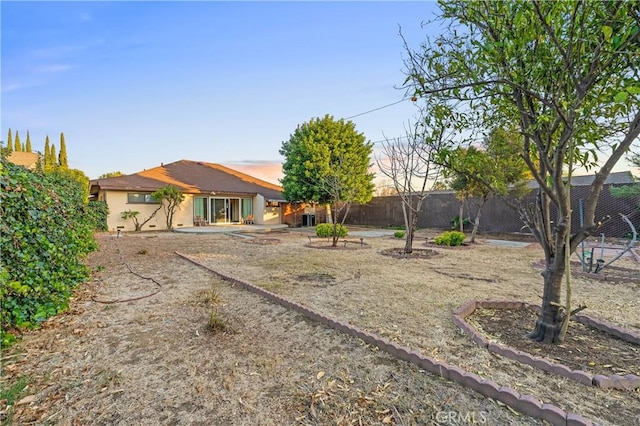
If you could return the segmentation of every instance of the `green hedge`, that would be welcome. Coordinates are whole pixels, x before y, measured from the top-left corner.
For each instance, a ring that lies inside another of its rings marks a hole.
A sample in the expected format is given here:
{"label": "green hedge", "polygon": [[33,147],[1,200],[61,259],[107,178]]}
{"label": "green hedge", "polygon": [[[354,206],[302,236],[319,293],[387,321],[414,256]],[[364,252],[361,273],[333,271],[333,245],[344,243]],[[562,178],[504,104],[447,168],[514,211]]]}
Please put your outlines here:
{"label": "green hedge", "polygon": [[0,249],[2,262],[0,266],[0,340],[3,345],[14,339],[10,333],[14,329],[37,327],[44,320],[65,310],[73,289],[88,278],[90,272],[83,262],[85,255],[97,248],[93,235],[93,225],[88,213],[86,196],[87,191],[80,171],[57,171],[44,174],[30,171],[7,162],[3,157],[0,164]]}

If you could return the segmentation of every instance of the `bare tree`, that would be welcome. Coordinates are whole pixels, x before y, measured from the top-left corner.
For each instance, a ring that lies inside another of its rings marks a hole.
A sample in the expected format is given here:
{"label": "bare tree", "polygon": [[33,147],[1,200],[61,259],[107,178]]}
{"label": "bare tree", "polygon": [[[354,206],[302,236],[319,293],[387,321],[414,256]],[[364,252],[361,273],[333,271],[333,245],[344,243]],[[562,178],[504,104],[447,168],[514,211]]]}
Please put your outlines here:
{"label": "bare tree", "polygon": [[417,120],[410,130],[405,127],[406,136],[403,138],[387,139],[383,142],[382,155],[376,158],[377,165],[382,174],[391,179],[396,193],[401,198],[406,233],[404,253],[412,253],[412,245],[419,216],[424,205],[424,201],[428,193],[441,176],[441,168],[437,165],[436,158],[447,139],[448,133],[444,124],[431,124],[429,119]]}

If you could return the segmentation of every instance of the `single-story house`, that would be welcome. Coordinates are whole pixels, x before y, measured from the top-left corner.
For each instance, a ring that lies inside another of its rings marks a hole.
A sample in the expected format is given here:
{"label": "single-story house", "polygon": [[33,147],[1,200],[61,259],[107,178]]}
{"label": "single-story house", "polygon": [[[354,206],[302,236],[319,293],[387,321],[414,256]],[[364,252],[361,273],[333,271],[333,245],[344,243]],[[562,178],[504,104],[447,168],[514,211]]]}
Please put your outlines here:
{"label": "single-story house", "polygon": [[[122,219],[122,213],[130,210],[139,212],[138,220],[141,224],[160,206],[151,196],[152,192],[170,184],[179,189],[186,197],[174,214],[173,227],[201,225],[236,224],[251,220],[256,224],[282,224],[284,215],[290,207],[283,197],[281,187],[217,164],[198,161],[181,160],[133,174],[107,178],[90,180],[91,199],[105,201],[109,209],[107,224],[110,231],[134,231],[135,227],[131,219]],[[162,208],[142,229],[166,229],[166,218]]]}

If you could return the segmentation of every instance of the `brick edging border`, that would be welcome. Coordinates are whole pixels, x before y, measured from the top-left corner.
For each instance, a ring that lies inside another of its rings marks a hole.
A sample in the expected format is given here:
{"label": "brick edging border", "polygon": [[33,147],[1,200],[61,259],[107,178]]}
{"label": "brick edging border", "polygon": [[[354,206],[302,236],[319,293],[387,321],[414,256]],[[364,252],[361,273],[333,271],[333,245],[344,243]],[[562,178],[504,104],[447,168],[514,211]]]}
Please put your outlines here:
{"label": "brick edging border", "polygon": [[[485,300],[479,301],[473,300],[466,303],[454,312],[453,319],[457,326],[463,330],[477,345],[485,348],[489,351],[531,366],[578,382],[588,386],[595,386],[605,389],[609,388],[618,389],[634,389],[640,387],[640,377],[632,374],[628,374],[624,376],[616,375],[593,375],[581,370],[573,370],[562,364],[551,362],[546,359],[523,352],[502,344],[491,342],[481,333],[466,321],[466,317],[470,316],[477,308],[488,309],[517,309],[528,308],[540,313],[541,306],[516,300]],[[602,320],[580,314],[572,315],[572,320],[610,334],[624,341],[640,345],[640,335]]]}
{"label": "brick edging border", "polygon": [[281,305],[320,323],[342,332],[352,337],[358,338],[401,360],[409,362],[431,373],[475,391],[486,397],[497,400],[514,409],[532,417],[547,421],[553,425],[572,426],[593,426],[592,421],[574,413],[568,413],[555,405],[543,403],[531,395],[521,394],[515,390],[457,367],[424,355],[416,351],[354,326],[323,314],[322,313],[245,281],[227,275],[217,271],[183,254],[176,251],[176,255],[218,276],[224,280],[240,286],[246,290],[259,295],[270,301]]}

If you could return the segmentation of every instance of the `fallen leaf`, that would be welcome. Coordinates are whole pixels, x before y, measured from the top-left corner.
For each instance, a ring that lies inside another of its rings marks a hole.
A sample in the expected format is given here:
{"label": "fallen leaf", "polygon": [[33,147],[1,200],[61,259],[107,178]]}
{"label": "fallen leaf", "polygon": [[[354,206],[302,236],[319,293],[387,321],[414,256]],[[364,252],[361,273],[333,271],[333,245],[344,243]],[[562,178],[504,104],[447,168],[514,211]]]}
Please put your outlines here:
{"label": "fallen leaf", "polygon": [[25,397],[20,400],[15,404],[16,406],[20,405],[27,404],[34,402],[36,400],[36,396],[34,395],[30,395]]}
{"label": "fallen leaf", "polygon": [[319,371],[317,374],[317,380],[320,380],[323,376],[324,378],[325,372],[323,371]]}
{"label": "fallen leaf", "polygon": [[382,420],[383,425],[384,424],[388,424],[392,423],[392,416],[388,416],[386,417]]}

